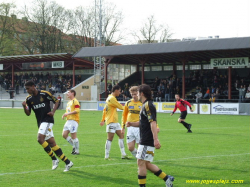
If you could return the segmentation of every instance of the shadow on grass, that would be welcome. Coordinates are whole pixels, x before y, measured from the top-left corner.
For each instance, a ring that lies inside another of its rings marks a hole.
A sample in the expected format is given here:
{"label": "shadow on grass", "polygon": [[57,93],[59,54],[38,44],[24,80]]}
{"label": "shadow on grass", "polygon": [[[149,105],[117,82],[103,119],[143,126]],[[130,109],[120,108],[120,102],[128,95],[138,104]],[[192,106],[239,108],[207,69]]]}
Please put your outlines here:
{"label": "shadow on grass", "polygon": [[[135,186],[137,184],[136,181],[136,177],[135,175],[135,180],[132,181],[128,179],[122,175],[121,176],[123,177],[119,177],[118,178],[119,174],[115,174],[114,177],[113,177],[106,175],[102,175],[100,174],[102,173],[99,171],[96,172],[100,172],[99,174],[90,173],[83,171],[75,170],[72,170],[66,174],[74,175],[72,176],[82,178],[88,178],[91,182],[91,180],[102,181],[103,181],[107,183],[103,185],[107,185],[118,186],[126,185]],[[110,184],[111,183],[113,184]]]}

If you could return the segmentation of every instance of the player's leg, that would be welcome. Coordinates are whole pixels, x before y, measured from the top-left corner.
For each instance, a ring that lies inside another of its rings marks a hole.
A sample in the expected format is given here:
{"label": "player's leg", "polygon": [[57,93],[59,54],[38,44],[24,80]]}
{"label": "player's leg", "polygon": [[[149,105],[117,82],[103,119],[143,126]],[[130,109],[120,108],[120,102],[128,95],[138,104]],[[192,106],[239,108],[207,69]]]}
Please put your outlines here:
{"label": "player's leg", "polygon": [[47,153],[51,158],[53,160],[57,160],[57,157],[56,159],[55,155],[52,150],[47,141],[45,141],[46,135],[46,133],[47,135],[49,131],[51,131],[49,124],[50,123],[41,123],[38,131],[37,140],[40,145],[44,148],[45,152],[47,152]]}
{"label": "player's leg", "polygon": [[118,142],[120,149],[122,157],[122,159],[127,159],[128,157],[126,154],[125,150],[124,141],[124,134],[121,133],[121,129],[120,124],[117,123],[116,126],[116,134],[117,134],[119,138]]}
{"label": "player's leg", "polygon": [[140,187],[145,187],[146,185],[146,176],[147,174],[146,161],[141,159],[137,159],[138,171],[138,183]]}
{"label": "player's leg", "polygon": [[111,144],[114,137],[114,134],[116,133],[108,132],[107,133],[107,138],[105,146],[105,158],[106,160],[109,159],[109,155],[111,148]]}
{"label": "player's leg", "polygon": [[78,123],[76,121],[72,120],[71,121],[71,125],[70,130],[71,136],[73,143],[73,147],[75,147],[75,151],[71,154],[80,154],[79,149],[79,141],[77,137]]}
{"label": "player's leg", "polygon": [[75,149],[75,150],[72,154],[78,155],[79,153],[80,155],[79,146],[79,141],[77,137],[77,132],[73,133],[71,133],[71,138],[72,138]]}
{"label": "player's leg", "polygon": [[181,123],[186,127],[188,131],[186,132],[191,133],[192,133],[191,128],[192,125],[186,122],[185,121],[187,115],[187,111],[183,111],[185,112],[181,112],[181,115],[179,121],[180,119],[180,123]]}
{"label": "player's leg", "polygon": [[73,162],[70,161],[64,154],[62,150],[56,143],[54,137],[50,137],[47,141],[54,152],[64,163],[65,161],[66,166],[64,172],[70,171],[68,170],[73,166]]}
{"label": "player's leg", "polygon": [[70,128],[71,124],[70,124],[69,120],[67,120],[64,126],[62,135],[63,137],[64,138],[68,141],[73,148],[72,153],[75,152],[75,149],[72,138],[69,136],[68,135],[70,132]]}
{"label": "player's leg", "polygon": [[135,140],[134,140],[130,142],[126,141],[129,142],[127,144],[128,148],[132,155],[136,158],[137,150],[135,147]]}

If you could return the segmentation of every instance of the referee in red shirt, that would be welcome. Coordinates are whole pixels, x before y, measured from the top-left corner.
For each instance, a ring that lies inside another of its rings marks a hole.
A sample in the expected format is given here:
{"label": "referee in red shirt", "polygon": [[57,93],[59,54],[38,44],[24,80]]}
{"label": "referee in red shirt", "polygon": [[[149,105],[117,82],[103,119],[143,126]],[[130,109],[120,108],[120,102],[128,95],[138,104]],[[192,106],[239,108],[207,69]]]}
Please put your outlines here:
{"label": "referee in red shirt", "polygon": [[188,105],[190,109],[191,112],[193,112],[191,105],[189,102],[182,99],[181,99],[179,94],[175,94],[175,96],[176,102],[175,107],[173,111],[170,115],[172,116],[175,112],[177,109],[178,107],[181,112],[180,118],[178,120],[179,123],[182,123],[185,128],[187,128],[188,132],[187,130],[188,133],[192,133],[191,128],[192,125],[185,122],[185,119],[187,115],[187,110],[186,105]]}

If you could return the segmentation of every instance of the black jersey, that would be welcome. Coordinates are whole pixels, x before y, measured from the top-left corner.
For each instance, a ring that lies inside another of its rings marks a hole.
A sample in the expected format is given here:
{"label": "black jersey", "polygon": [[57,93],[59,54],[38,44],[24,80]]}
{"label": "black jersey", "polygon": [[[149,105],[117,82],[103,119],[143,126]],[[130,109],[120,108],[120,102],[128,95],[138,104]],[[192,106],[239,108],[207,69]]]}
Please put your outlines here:
{"label": "black jersey", "polygon": [[151,122],[156,121],[156,109],[154,105],[153,106],[153,101],[149,100],[146,100],[143,104],[142,108],[140,112],[140,143],[141,145],[145,145],[154,147],[154,143],[153,136],[151,129]]}
{"label": "black jersey", "polygon": [[36,96],[32,95],[29,95],[26,99],[26,103],[28,107],[29,111],[33,110],[36,116],[38,127],[39,128],[41,123],[44,122],[54,123],[54,119],[53,116],[50,116],[46,114],[50,112],[51,112],[50,101],[54,102],[52,103],[58,102],[57,98],[56,98],[49,92],[41,90],[42,91],[38,91],[38,93]]}

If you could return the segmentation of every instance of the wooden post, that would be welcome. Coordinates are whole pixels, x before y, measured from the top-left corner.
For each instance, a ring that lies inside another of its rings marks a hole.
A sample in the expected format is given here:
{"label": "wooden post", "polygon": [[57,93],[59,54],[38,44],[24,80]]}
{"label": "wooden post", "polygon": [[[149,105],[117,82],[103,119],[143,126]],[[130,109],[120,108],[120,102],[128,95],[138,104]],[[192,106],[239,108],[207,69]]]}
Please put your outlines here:
{"label": "wooden post", "polygon": [[182,98],[185,99],[185,68],[186,60],[182,60],[183,67],[182,72]]}
{"label": "wooden post", "polygon": [[230,65],[228,68],[228,99],[231,99],[231,94],[232,80],[231,82],[232,78],[231,71],[232,71],[232,67]]}

